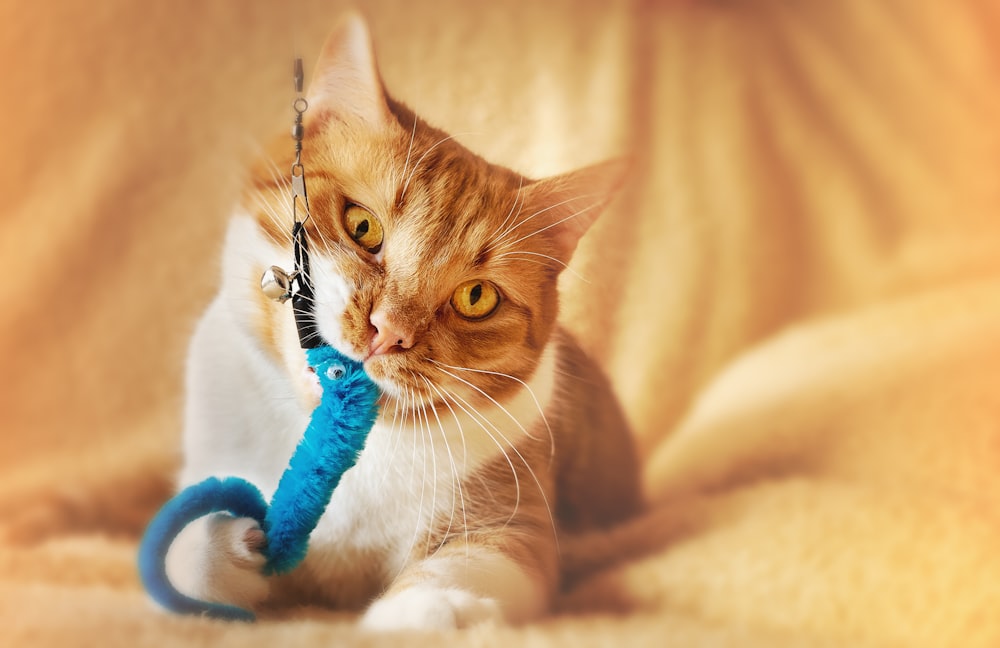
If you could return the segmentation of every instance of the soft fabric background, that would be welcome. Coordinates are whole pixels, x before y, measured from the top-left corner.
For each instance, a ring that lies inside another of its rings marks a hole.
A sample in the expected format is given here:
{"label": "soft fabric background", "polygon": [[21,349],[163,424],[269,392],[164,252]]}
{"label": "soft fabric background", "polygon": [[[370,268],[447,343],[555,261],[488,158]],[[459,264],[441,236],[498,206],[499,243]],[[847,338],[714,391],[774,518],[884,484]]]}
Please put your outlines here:
{"label": "soft fabric background", "polygon": [[[586,1],[494,2],[365,2],[389,91],[481,154],[533,176],[552,174],[618,154],[632,157],[632,178],[585,242],[565,283],[564,320],[606,367],[636,429],[655,515],[610,539],[626,561],[565,594],[557,618],[522,629],[479,629],[443,639],[470,646],[655,645],[1000,645],[1000,44],[1000,8],[989,2]],[[295,49],[310,63],[344,5],[339,2],[4,2],[0,3],[0,257],[6,268],[0,287],[0,616],[6,645],[364,645],[397,642],[360,635],[344,617],[314,610],[249,627],[167,617],[148,605],[133,569],[136,536],[167,492],[177,460],[185,340],[216,286],[220,237],[248,159],[291,122],[289,62]],[[439,645],[443,638],[410,636],[412,645]]]}

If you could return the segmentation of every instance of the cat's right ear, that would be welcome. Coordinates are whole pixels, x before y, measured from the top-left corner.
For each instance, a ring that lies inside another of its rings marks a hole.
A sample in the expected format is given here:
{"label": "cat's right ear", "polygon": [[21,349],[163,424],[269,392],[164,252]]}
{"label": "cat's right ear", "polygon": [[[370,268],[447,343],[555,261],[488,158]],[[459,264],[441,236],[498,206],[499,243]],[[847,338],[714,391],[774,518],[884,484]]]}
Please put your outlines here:
{"label": "cat's right ear", "polygon": [[360,120],[372,126],[381,126],[391,119],[391,114],[377,67],[370,33],[363,17],[358,12],[349,12],[328,37],[317,62],[307,94],[308,103],[322,112],[329,112],[346,121]]}

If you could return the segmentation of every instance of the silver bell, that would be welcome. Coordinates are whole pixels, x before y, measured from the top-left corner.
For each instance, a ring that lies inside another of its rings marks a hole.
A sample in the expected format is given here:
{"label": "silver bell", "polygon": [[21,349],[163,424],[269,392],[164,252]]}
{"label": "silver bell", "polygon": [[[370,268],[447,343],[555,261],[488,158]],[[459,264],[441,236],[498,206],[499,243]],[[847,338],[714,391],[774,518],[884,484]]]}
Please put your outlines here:
{"label": "silver bell", "polygon": [[267,297],[275,301],[283,303],[291,297],[291,286],[294,275],[291,275],[278,266],[272,266],[264,272],[261,279],[261,289]]}

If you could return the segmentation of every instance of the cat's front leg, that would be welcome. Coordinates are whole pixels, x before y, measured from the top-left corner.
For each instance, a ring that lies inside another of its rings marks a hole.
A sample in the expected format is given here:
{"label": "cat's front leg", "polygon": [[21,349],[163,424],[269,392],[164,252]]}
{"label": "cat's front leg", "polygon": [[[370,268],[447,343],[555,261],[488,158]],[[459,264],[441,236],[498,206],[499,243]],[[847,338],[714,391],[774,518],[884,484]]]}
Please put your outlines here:
{"label": "cat's front leg", "polygon": [[552,588],[550,569],[541,569],[536,556],[529,560],[517,559],[497,547],[470,544],[463,542],[447,544],[432,556],[414,563],[408,567],[386,592],[372,604],[362,617],[361,624],[367,629],[377,631],[410,630],[439,630],[463,628],[482,623],[523,623],[542,615],[549,609]]}
{"label": "cat's front leg", "polygon": [[238,518],[225,513],[216,513],[193,521],[177,536],[167,553],[166,562],[167,576],[178,591],[199,600],[234,605],[251,611],[269,595],[269,582],[262,572],[266,560],[262,552],[266,538],[257,521],[250,518]]}

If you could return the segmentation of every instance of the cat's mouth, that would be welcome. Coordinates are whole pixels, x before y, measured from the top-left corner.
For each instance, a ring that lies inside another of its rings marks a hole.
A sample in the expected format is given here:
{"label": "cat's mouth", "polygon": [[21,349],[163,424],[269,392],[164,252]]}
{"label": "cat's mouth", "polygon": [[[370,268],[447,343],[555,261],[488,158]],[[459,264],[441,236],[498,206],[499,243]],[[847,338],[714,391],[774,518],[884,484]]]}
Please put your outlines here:
{"label": "cat's mouth", "polygon": [[[363,362],[364,369],[370,379],[378,385],[383,394],[382,399],[388,399],[397,400],[409,397],[416,387],[419,381],[415,378],[418,374],[405,368],[403,363],[399,357],[394,357],[395,354],[369,354]],[[411,379],[406,379],[407,375]]]}
{"label": "cat's mouth", "polygon": [[420,368],[416,367],[401,354],[383,354],[367,358],[364,363],[364,369],[373,382],[379,387],[382,393],[379,403],[384,413],[392,416],[394,412],[410,413],[437,408],[445,397],[442,387],[436,384]]}
{"label": "cat's mouth", "polygon": [[381,381],[375,381],[382,391],[378,403],[384,417],[408,416],[437,410],[443,403],[439,396],[432,391],[424,390],[408,385],[399,385],[393,382]]}

